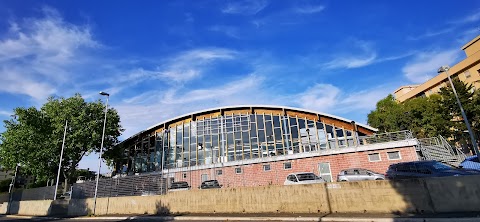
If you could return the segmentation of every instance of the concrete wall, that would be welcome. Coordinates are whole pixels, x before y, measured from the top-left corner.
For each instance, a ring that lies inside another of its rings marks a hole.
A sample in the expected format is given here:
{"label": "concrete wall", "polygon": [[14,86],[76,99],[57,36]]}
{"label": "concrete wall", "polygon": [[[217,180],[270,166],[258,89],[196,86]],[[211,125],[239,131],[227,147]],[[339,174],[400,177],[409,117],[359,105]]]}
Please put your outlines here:
{"label": "concrete wall", "polygon": [[[327,212],[398,213],[412,212],[417,213],[480,212],[480,176],[469,176],[467,177],[457,177],[418,179],[399,181],[372,181],[335,183],[287,186],[266,186],[260,187],[226,188],[207,190],[196,190],[172,192],[162,196],[144,196],[97,198],[96,215],[135,214],[188,213],[307,213]],[[29,201],[13,202],[11,208],[11,214],[32,215],[49,215],[54,214],[51,200],[43,201]],[[68,205],[68,214],[72,216],[87,215],[93,211],[93,198],[71,200]],[[3,203],[0,208],[0,213],[4,213],[8,203]]]}
{"label": "concrete wall", "polygon": [[8,203],[5,203],[6,206],[11,214],[25,215],[40,216],[45,216],[50,215],[51,209],[50,211],[51,207],[52,200],[34,200],[30,201],[14,201],[10,203],[11,205],[12,206],[8,207]]}
{"label": "concrete wall", "polygon": [[[298,213],[336,212],[399,213],[407,212],[426,213],[435,213],[480,211],[480,176],[471,176],[469,177],[456,177],[407,180],[398,182],[388,181],[374,181],[352,182],[288,186],[274,186],[214,189],[210,190],[197,190],[173,192],[163,196],[98,198],[96,214],[153,214],[169,212],[174,213],[269,213],[283,212]],[[93,210],[93,198],[84,200],[71,200],[68,211],[70,215],[86,215]]]}

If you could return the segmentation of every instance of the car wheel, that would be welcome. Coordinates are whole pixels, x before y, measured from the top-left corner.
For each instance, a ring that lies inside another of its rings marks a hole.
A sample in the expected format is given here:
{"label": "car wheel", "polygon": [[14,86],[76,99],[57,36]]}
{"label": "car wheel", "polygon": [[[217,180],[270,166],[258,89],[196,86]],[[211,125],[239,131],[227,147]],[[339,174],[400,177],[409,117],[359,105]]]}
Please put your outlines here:
{"label": "car wheel", "polygon": [[378,179],[374,179],[377,180],[385,180],[381,178],[376,178]]}

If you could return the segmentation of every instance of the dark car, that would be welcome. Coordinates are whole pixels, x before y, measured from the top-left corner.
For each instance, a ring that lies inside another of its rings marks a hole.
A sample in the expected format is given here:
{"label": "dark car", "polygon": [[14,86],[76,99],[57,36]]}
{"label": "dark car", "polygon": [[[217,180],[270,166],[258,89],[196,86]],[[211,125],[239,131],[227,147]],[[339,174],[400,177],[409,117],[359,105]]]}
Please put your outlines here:
{"label": "dark car", "polygon": [[414,178],[437,177],[455,176],[476,175],[480,175],[480,171],[473,170],[469,170],[458,168],[436,161],[430,160],[432,161],[420,161],[406,162],[398,163],[390,165],[386,173],[387,179],[403,179]]}
{"label": "dark car", "polygon": [[203,181],[200,187],[198,188],[202,189],[222,188],[220,187],[222,187],[217,180],[206,180],[208,181]]}
{"label": "dark car", "polygon": [[480,163],[478,157],[477,159],[477,155],[473,155],[475,156],[468,157],[463,161],[462,162],[460,165],[463,169],[469,169],[480,170]]}
{"label": "dark car", "polygon": [[185,190],[189,190],[190,187],[187,182],[183,181],[178,181],[180,182],[173,182],[169,188],[169,191],[174,191]]}

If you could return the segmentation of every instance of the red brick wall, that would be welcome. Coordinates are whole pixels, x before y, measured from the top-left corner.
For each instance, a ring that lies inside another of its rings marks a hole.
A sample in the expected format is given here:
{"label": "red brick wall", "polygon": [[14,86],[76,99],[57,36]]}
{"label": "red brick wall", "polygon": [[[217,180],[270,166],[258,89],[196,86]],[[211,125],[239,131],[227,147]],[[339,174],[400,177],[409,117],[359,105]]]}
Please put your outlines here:
{"label": "red brick wall", "polygon": [[[343,169],[354,168],[365,168],[380,173],[385,173],[389,165],[394,163],[418,160],[416,152],[414,147],[397,148],[360,152],[331,155],[282,161],[278,161],[265,163],[259,163],[247,165],[233,166],[212,169],[196,170],[189,172],[176,172],[174,176],[174,181],[186,181],[191,185],[192,189],[196,189],[201,185],[201,174],[207,174],[209,179],[216,179],[225,187],[263,186],[273,184],[283,184],[286,177],[289,173],[304,172],[312,172],[319,176],[318,164],[322,162],[326,162],[330,163],[330,168],[332,175],[332,180],[336,181],[338,173]],[[391,152],[399,150],[401,159],[397,160],[388,160],[387,152]],[[368,154],[372,153],[379,153],[381,160],[376,162],[369,162]],[[284,162],[291,162],[292,168],[284,170]],[[270,164],[270,171],[263,171],[263,165]],[[237,174],[234,170],[239,167],[242,169],[242,174]],[[222,170],[222,175],[216,175],[216,170]],[[186,173],[186,178],[183,177]]]}

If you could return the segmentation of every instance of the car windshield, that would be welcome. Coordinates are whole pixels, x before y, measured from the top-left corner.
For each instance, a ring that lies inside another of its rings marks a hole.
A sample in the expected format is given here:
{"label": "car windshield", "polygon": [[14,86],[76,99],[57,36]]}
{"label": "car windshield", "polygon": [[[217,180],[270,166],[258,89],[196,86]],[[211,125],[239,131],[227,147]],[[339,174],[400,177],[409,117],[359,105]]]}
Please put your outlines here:
{"label": "car windshield", "polygon": [[452,167],[442,163],[436,162],[435,161],[432,165],[433,168],[439,170],[450,170],[454,168]]}
{"label": "car windshield", "polygon": [[297,177],[299,181],[315,180],[319,179],[315,174],[311,173],[305,173],[301,174],[297,174]]}

